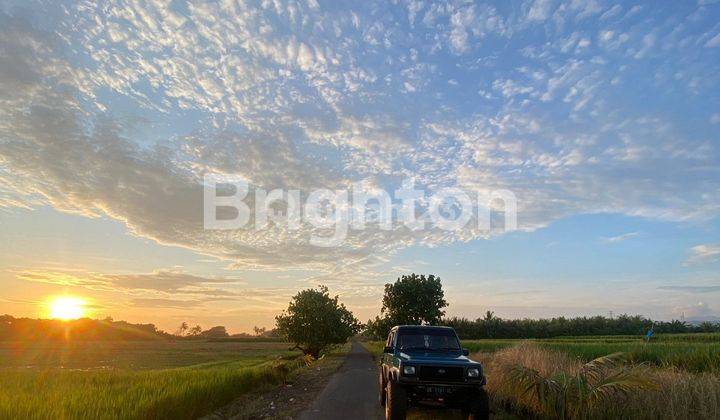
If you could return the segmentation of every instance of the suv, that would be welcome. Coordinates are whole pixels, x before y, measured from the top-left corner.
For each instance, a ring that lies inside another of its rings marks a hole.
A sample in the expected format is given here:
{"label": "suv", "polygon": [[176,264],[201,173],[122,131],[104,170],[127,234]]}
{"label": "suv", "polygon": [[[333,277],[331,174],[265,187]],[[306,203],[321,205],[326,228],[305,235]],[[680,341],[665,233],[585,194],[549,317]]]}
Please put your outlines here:
{"label": "suv", "polygon": [[489,419],[489,397],[483,387],[486,383],[481,364],[467,358],[468,350],[461,348],[459,339],[451,327],[421,326],[393,326],[388,336],[380,364],[380,404],[385,407],[386,419],[391,420],[405,419],[407,407],[420,405],[444,408],[459,408],[463,410],[463,417],[470,419]]}

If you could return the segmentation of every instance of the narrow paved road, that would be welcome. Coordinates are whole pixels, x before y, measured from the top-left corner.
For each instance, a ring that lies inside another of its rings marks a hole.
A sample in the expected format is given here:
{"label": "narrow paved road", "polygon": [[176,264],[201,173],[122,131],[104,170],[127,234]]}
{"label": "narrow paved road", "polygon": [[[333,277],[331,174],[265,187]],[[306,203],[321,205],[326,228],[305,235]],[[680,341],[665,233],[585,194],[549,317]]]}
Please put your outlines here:
{"label": "narrow paved road", "polygon": [[364,347],[354,341],[345,361],[339,370],[331,378],[327,385],[319,395],[311,407],[299,417],[303,420],[331,420],[335,419],[348,420],[366,420],[383,418],[383,414],[378,401],[378,394],[379,390],[377,365],[372,356]]}

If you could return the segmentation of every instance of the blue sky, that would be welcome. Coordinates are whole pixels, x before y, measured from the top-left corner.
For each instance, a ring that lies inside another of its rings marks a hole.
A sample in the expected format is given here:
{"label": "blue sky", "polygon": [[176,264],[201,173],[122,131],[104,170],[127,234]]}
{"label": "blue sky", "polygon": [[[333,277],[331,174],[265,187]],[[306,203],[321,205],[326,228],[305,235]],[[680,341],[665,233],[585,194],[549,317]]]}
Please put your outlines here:
{"label": "blue sky", "polygon": [[[112,1],[99,5],[70,2],[0,2],[0,115],[0,235],[4,235],[0,279],[12,291],[0,301],[0,311],[38,317],[48,296],[65,292],[86,297],[97,315],[156,322],[167,329],[185,319],[205,324],[224,323],[234,331],[267,325],[295,291],[324,282],[364,319],[377,312],[383,284],[406,272],[431,272],[443,277],[453,314],[476,317],[489,308],[506,317],[635,312],[659,318],[717,316],[720,311],[720,242],[719,238],[720,172],[720,2],[667,2],[539,1],[258,2]],[[369,229],[354,233],[340,246],[320,249],[308,243],[313,227],[292,231],[276,226],[260,231],[219,232],[203,230],[201,179],[207,173],[240,174],[257,187],[291,189],[346,188],[355,183],[392,190],[408,177],[430,193],[446,187],[511,190],[517,198],[519,231],[490,237],[472,228],[454,232]]]}

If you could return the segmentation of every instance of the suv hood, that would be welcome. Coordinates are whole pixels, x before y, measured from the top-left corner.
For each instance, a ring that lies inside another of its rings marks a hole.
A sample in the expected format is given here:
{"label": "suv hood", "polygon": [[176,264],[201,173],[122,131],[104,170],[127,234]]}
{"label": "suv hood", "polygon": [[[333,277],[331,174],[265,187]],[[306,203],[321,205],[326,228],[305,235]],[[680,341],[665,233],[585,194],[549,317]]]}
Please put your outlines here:
{"label": "suv hood", "polygon": [[401,351],[398,355],[401,360],[409,362],[418,363],[438,364],[455,365],[467,366],[468,365],[476,365],[480,364],[460,354],[452,353],[426,352],[419,351],[405,352]]}

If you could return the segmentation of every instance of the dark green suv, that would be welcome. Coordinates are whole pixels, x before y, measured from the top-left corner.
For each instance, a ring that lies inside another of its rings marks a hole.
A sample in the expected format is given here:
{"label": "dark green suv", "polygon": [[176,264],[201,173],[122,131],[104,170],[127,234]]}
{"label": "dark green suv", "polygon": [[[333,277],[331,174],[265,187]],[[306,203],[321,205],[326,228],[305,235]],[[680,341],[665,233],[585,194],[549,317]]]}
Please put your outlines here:
{"label": "dark green suv", "polygon": [[468,358],[468,351],[461,348],[459,340],[454,330],[448,327],[422,326],[407,325],[391,328],[381,360],[380,373],[380,403],[385,407],[386,419],[393,420],[405,419],[407,408],[411,406],[427,406],[439,408],[462,408],[465,417],[471,419],[489,419],[489,403],[487,394],[483,387],[486,382],[481,364]]}

